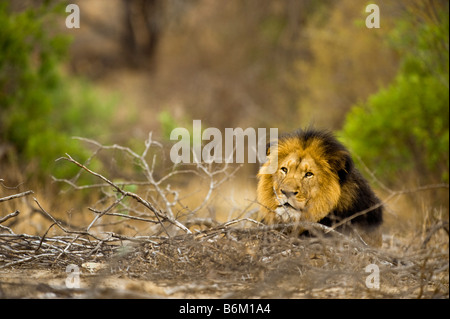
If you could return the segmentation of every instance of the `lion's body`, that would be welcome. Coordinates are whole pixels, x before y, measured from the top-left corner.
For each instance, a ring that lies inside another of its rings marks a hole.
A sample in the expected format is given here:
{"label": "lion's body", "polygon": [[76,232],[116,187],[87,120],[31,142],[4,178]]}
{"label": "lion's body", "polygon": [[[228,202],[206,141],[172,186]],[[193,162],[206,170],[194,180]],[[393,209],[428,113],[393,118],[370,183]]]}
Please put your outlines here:
{"label": "lion's body", "polygon": [[[381,237],[378,229],[382,222],[382,206],[380,201],[373,192],[368,183],[354,166],[353,161],[347,149],[328,132],[311,130],[300,130],[291,134],[280,137],[277,143],[268,147],[268,160],[262,167],[258,175],[259,180],[257,190],[258,201],[261,205],[261,220],[267,224],[292,223],[305,221],[318,222],[330,226],[350,218],[340,229],[355,228],[371,236],[370,242],[379,244]],[[278,160],[278,170],[272,174],[264,174],[264,167],[274,160]]]}

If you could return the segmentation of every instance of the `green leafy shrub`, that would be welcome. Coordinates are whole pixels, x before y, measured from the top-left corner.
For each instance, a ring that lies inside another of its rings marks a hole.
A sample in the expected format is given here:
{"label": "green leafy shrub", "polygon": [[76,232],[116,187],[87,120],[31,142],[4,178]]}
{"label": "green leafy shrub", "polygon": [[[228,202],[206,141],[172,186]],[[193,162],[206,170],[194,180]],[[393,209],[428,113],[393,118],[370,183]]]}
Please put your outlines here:
{"label": "green leafy shrub", "polygon": [[348,145],[365,163],[388,183],[395,184],[405,181],[405,177],[410,177],[421,183],[449,182],[449,53],[448,49],[449,31],[448,3],[447,10],[440,11],[439,21],[414,21],[410,18],[401,21],[392,34],[392,41],[403,58],[402,67],[391,85],[370,97],[367,101],[353,107],[347,116],[345,124],[341,134]]}
{"label": "green leafy shrub", "polygon": [[75,135],[91,137],[106,131],[110,117],[111,103],[101,101],[89,87],[78,80],[63,74],[60,67],[70,42],[70,37],[50,34],[50,23],[55,22],[54,18],[64,19],[64,6],[60,5],[52,7],[46,2],[38,7],[32,7],[20,12],[10,12],[7,3],[3,2],[0,5],[0,144],[5,143],[13,146],[14,151],[23,163],[35,163],[33,173],[42,176],[50,172],[57,175],[61,173],[67,174],[70,166],[54,165],[54,160],[66,153],[70,153],[82,160],[87,158],[87,154],[78,141],[70,138]]}

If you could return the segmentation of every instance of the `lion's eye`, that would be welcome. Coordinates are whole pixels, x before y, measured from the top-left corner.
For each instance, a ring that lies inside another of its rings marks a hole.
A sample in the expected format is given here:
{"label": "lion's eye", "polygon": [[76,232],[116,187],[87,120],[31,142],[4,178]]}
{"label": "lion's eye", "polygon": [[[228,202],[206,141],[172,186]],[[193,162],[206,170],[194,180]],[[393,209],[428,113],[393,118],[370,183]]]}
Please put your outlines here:
{"label": "lion's eye", "polygon": [[287,174],[288,170],[286,167],[281,167],[281,171],[286,174]]}
{"label": "lion's eye", "polygon": [[304,177],[307,178],[312,177],[314,174],[312,172],[308,172],[306,173],[305,173]]}

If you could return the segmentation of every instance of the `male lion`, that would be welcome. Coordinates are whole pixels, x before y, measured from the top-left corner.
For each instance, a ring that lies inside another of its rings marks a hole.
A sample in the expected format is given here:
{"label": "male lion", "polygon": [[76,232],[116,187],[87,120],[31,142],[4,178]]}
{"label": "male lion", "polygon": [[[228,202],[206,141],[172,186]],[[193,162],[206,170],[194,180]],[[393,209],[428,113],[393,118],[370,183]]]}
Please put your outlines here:
{"label": "male lion", "polygon": [[[381,233],[378,229],[382,222],[382,206],[380,201],[374,193],[367,182],[355,167],[349,151],[329,132],[310,129],[297,131],[280,137],[277,142],[270,144],[267,149],[267,160],[258,173],[257,200],[261,204],[260,219],[267,224],[293,223],[305,221],[316,222],[329,226],[339,224],[338,230],[357,232],[365,241],[375,245],[381,245]],[[266,174],[265,169],[276,160],[278,155],[278,166],[276,172],[272,174]],[[305,229],[295,226],[292,230],[302,233]]]}

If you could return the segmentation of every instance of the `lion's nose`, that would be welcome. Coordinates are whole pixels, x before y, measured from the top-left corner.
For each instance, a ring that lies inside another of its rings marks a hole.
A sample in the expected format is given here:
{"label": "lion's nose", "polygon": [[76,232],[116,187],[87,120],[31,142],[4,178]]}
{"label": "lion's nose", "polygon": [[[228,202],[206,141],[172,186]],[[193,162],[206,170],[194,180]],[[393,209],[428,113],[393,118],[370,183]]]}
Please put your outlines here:
{"label": "lion's nose", "polygon": [[298,191],[290,191],[282,189],[281,188],[281,192],[288,198],[294,196],[298,194]]}

